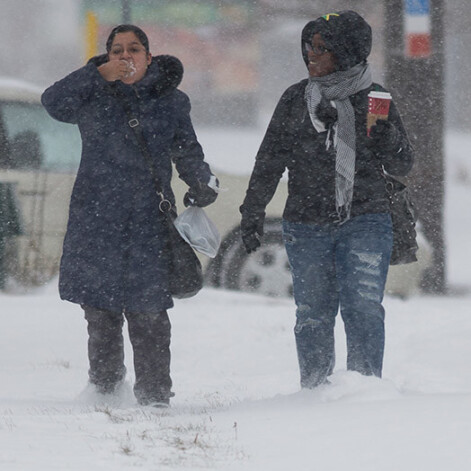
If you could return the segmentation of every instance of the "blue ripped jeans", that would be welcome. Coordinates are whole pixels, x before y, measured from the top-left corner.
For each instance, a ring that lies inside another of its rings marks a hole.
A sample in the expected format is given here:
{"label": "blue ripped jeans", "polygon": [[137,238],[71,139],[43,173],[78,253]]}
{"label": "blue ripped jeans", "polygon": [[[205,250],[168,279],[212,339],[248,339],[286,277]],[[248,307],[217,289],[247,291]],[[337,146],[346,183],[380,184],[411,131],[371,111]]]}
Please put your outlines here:
{"label": "blue ripped jeans", "polygon": [[321,225],[283,222],[283,236],[292,271],[294,295],[297,308],[296,317],[295,335],[301,378],[301,387],[312,388],[324,383],[333,370],[335,362],[334,331],[335,320],[339,307],[344,324],[347,342],[347,369],[357,371],[363,374],[381,377],[384,348],[384,309],[382,304],[392,245],[392,226],[390,214],[383,213],[359,215],[342,224]]}

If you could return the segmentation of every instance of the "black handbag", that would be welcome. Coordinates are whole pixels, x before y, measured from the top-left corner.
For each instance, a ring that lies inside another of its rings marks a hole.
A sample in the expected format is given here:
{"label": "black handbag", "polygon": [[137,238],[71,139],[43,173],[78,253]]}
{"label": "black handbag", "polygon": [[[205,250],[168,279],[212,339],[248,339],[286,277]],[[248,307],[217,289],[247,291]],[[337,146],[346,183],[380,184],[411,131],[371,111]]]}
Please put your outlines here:
{"label": "black handbag", "polygon": [[157,195],[160,200],[159,209],[165,216],[164,220],[168,231],[168,237],[167,246],[169,257],[169,286],[172,297],[181,299],[191,297],[197,294],[203,288],[203,273],[201,263],[193,249],[180,235],[173,222],[177,214],[175,209],[170,202],[165,198],[144,137],[138,120],[134,118],[130,106],[125,97],[121,97],[124,109],[128,117],[128,124],[134,133],[140,150],[148,164]]}
{"label": "black handbag", "polygon": [[168,251],[170,256],[169,281],[170,291],[173,297],[181,299],[191,297],[197,294],[203,288],[203,273],[201,263],[191,246],[182,238],[173,223],[174,217],[177,214],[172,211],[167,211],[165,220],[168,228]]}
{"label": "black handbag", "polygon": [[390,265],[408,264],[417,261],[417,255],[418,245],[416,240],[417,234],[415,229],[417,218],[416,213],[409,190],[405,184],[388,174],[384,173],[384,177],[386,182],[386,188],[389,199],[393,230],[393,247],[390,261]]}

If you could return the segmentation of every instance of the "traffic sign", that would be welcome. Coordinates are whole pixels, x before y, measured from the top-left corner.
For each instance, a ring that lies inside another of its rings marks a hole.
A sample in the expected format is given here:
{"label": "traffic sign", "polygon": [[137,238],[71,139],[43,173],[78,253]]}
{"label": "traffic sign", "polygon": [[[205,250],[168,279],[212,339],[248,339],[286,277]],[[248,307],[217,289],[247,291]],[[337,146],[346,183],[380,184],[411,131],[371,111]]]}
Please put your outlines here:
{"label": "traffic sign", "polygon": [[404,0],[404,24],[405,46],[405,53],[406,57],[415,58],[425,58],[430,56],[432,51],[431,44],[431,31],[430,8],[430,0]]}

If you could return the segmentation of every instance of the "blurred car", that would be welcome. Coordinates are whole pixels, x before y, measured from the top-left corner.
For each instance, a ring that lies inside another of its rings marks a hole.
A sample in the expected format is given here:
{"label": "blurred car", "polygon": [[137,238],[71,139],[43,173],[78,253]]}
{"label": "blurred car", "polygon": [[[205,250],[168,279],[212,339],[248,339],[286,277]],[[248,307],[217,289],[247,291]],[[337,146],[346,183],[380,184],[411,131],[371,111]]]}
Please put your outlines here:
{"label": "blurred car", "polygon": [[[66,228],[70,196],[80,158],[81,145],[78,127],[53,120],[40,104],[41,89],[24,82],[0,79],[0,183],[11,187],[16,198],[22,222],[23,235],[6,238],[3,256],[4,268],[11,280],[22,286],[37,286],[45,283],[57,275],[62,249],[62,243]],[[227,190],[221,193],[216,203],[207,208],[207,212],[220,231],[222,238],[221,248],[216,258],[212,259],[202,256],[207,285],[220,288],[252,292],[272,296],[292,296],[292,284],[289,265],[281,236],[281,215],[287,195],[286,181],[282,180],[273,199],[268,206],[263,243],[258,251],[249,255],[244,250],[240,236],[238,207],[243,200],[248,183],[249,173],[242,174],[222,168],[215,168],[221,187]],[[405,297],[417,290],[421,272],[430,262],[429,249],[422,237],[419,241],[419,263],[391,268],[387,286],[388,293]],[[184,209],[181,205],[187,186],[175,176],[173,184],[180,212]],[[239,136],[236,130],[228,130],[227,134],[237,147]],[[218,142],[217,151],[222,147]]]}
{"label": "blurred car", "polygon": [[22,230],[22,236],[6,238],[2,257],[3,269],[17,284],[27,286],[43,284],[57,274],[68,213],[68,203],[80,156],[81,143],[77,127],[57,122],[50,117],[40,103],[41,89],[28,83],[10,79],[0,79],[0,183],[5,187],[11,186],[19,208]]}

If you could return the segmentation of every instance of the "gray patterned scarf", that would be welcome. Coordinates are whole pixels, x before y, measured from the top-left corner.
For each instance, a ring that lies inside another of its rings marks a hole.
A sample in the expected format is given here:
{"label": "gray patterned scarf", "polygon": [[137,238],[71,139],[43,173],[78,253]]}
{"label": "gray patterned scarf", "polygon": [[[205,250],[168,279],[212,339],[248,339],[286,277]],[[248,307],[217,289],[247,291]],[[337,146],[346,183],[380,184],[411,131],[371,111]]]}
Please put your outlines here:
{"label": "gray patterned scarf", "polygon": [[351,205],[353,196],[356,151],[355,115],[353,107],[348,97],[368,87],[372,84],[371,70],[368,64],[362,63],[344,71],[338,71],[322,77],[310,77],[305,92],[305,97],[309,114],[313,123],[318,120],[315,114],[316,107],[323,97],[330,101],[334,101],[338,115],[338,120],[333,129],[335,133],[334,142],[336,153],[336,208],[340,219],[344,221],[350,218]]}

